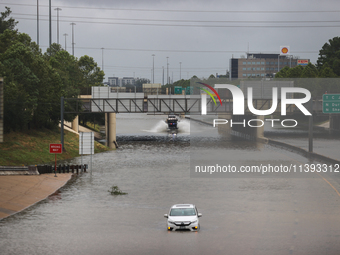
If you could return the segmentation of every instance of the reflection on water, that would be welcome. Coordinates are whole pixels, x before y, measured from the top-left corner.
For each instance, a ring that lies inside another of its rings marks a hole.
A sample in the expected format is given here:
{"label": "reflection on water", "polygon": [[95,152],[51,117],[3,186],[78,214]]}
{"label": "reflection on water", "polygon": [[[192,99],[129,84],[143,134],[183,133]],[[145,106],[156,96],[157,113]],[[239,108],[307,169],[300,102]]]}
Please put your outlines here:
{"label": "reflection on water", "polygon": [[[165,116],[129,115],[117,114],[117,136],[120,146],[118,150],[93,155],[93,174],[86,173],[74,179],[56,195],[22,212],[0,222],[0,254],[181,254],[287,254],[292,246],[306,254],[321,254],[325,249],[331,253],[340,248],[338,240],[339,232],[338,224],[329,220],[338,218],[339,204],[334,201],[334,191],[317,178],[291,179],[217,178],[213,179],[199,178],[190,178],[190,165],[191,139],[198,141],[206,150],[202,151],[202,157],[209,157],[216,151],[214,139],[222,138],[214,128],[200,123],[191,122],[195,131],[189,136],[186,131],[187,122],[183,120],[183,131],[173,140],[164,132],[163,123]],[[275,148],[236,138],[225,139],[223,161],[252,163],[261,162],[309,162],[303,157]],[[169,233],[166,229],[166,219],[162,216],[169,211],[170,206],[178,203],[194,203],[203,215],[201,219],[201,230],[197,233]],[[114,184],[129,195],[113,196],[108,191]],[[79,164],[81,158],[74,158],[70,163]],[[85,155],[84,162],[90,162],[90,157]],[[310,244],[315,245],[309,250]]]}

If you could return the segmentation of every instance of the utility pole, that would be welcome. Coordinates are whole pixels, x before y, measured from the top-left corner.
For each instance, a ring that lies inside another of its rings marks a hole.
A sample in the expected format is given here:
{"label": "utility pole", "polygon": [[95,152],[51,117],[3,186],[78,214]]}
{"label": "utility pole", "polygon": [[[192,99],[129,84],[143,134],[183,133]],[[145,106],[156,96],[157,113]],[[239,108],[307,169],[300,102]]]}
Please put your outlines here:
{"label": "utility pole", "polygon": [[180,64],[180,81],[181,79],[181,63],[183,62],[179,62]]}
{"label": "utility pole", "polygon": [[74,57],[74,43],[75,45],[74,40],[74,25],[76,25],[76,23],[70,23],[71,26],[72,24],[72,54]]}
{"label": "utility pole", "polygon": [[67,51],[67,45],[66,40],[66,36],[68,36],[68,34],[66,33],[62,34],[65,36],[65,51]]}
{"label": "utility pole", "polygon": [[169,84],[168,80],[169,82],[169,69],[168,58],[170,57],[166,57],[167,59],[167,84]]}
{"label": "utility pole", "polygon": [[164,66],[162,66],[163,71],[162,76],[162,85],[164,85]]}
{"label": "utility pole", "polygon": [[104,72],[104,53],[103,55],[104,51],[104,48],[101,48],[102,52],[102,69]]}
{"label": "utility pole", "polygon": [[154,83],[154,58],[155,54],[152,54],[153,60],[153,79],[152,77],[153,81],[152,83]]}
{"label": "utility pole", "polygon": [[59,44],[59,11],[63,10],[60,8],[55,8],[54,10],[58,11],[57,12],[57,44]]}
{"label": "utility pole", "polygon": [[52,27],[51,22],[52,24],[51,15],[52,15],[51,12],[51,0],[49,0],[49,48],[51,48],[52,40]]}
{"label": "utility pole", "polygon": [[39,47],[39,0],[37,0],[37,44]]}

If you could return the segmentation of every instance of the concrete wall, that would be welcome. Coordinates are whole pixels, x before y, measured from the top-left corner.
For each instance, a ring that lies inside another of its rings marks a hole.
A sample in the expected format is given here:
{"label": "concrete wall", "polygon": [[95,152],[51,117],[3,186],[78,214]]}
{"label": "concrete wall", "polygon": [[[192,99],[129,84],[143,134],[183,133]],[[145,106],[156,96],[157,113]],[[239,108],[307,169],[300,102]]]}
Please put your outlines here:
{"label": "concrete wall", "polygon": [[340,116],[337,114],[330,114],[330,118],[329,116],[330,122],[330,129],[331,133],[333,131],[339,131],[340,129]]}
{"label": "concrete wall", "polygon": [[3,89],[3,78],[0,78],[0,142],[1,144],[4,140],[3,133],[3,116],[4,112],[3,109],[4,105],[3,100],[4,102]]}

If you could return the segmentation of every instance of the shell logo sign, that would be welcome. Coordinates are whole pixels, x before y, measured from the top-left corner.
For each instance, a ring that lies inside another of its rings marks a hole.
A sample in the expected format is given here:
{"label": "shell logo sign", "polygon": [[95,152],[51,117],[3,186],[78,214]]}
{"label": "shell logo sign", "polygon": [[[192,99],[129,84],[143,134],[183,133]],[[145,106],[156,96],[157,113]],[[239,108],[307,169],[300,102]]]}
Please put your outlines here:
{"label": "shell logo sign", "polygon": [[290,51],[289,46],[281,46],[280,49],[280,55],[286,55],[290,54]]}
{"label": "shell logo sign", "polygon": [[309,61],[310,60],[299,60],[301,59],[297,60],[297,65],[306,66],[308,65]]}

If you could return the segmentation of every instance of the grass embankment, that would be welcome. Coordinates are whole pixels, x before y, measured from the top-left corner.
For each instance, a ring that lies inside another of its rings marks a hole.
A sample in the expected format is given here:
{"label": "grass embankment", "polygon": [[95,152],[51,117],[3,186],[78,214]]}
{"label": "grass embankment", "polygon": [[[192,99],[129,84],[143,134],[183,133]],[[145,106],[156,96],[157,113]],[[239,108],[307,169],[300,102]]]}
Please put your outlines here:
{"label": "grass embankment", "polygon": [[[5,166],[33,165],[42,164],[54,161],[55,155],[49,153],[49,143],[60,143],[60,131],[56,130],[49,130],[45,129],[43,130],[32,130],[25,132],[12,132],[4,135],[4,143],[0,143],[0,165]],[[57,154],[57,160],[70,159],[79,156],[79,136],[71,132],[65,130],[64,141],[65,151],[61,154]],[[95,141],[95,153],[111,150],[109,148]]]}

